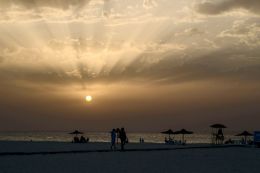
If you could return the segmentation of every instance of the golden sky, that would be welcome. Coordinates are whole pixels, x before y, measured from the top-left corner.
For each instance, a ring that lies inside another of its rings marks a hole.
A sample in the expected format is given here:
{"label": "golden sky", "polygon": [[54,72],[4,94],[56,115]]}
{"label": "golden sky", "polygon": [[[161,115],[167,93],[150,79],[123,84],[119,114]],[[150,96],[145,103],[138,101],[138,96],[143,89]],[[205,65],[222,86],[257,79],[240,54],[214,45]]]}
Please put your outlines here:
{"label": "golden sky", "polygon": [[[210,123],[221,122],[234,129],[259,129],[260,75],[260,1],[256,0],[145,0],[0,0],[0,131],[33,130],[69,130],[78,128],[93,131],[105,131],[114,127],[124,126],[128,129],[134,131],[157,131],[167,128],[177,128],[206,129]],[[92,103],[85,103],[85,95],[91,95],[93,99]]]}

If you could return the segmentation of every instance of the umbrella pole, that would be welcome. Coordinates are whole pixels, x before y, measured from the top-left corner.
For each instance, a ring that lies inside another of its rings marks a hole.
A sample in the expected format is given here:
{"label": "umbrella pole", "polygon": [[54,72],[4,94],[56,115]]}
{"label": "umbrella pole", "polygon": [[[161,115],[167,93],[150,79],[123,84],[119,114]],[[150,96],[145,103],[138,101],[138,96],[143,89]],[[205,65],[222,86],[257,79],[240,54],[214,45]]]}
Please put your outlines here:
{"label": "umbrella pole", "polygon": [[182,134],[182,142],[184,145],[184,134]]}

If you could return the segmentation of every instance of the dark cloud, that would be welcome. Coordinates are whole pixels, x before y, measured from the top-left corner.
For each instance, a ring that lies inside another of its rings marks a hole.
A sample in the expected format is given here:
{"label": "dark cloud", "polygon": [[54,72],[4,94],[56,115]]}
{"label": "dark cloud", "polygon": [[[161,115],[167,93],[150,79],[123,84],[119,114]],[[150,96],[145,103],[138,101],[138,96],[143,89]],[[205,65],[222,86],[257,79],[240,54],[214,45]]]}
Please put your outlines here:
{"label": "dark cloud", "polygon": [[3,7],[5,8],[10,7],[13,5],[17,5],[21,7],[23,7],[29,9],[33,9],[39,7],[49,7],[56,8],[67,9],[71,6],[79,6],[79,7],[90,2],[90,0],[12,0],[8,1],[0,1],[0,4],[3,9]]}
{"label": "dark cloud", "polygon": [[204,14],[214,15],[219,14],[232,10],[242,8],[257,14],[260,14],[260,1],[256,0],[225,0],[223,1],[208,1],[197,4],[197,11]]}

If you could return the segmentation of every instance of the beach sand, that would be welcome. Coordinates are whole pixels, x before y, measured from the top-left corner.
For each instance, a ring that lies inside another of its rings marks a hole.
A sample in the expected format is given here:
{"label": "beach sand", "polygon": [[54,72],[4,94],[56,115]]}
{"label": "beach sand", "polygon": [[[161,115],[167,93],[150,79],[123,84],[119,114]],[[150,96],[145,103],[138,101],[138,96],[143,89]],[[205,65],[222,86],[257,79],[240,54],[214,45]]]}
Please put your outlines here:
{"label": "beach sand", "polygon": [[[0,142],[0,156],[0,173],[56,173],[60,172],[65,173],[102,172],[100,173],[119,172],[136,173],[147,172],[152,173],[185,172],[189,173],[198,172],[208,172],[215,173],[224,172],[229,173],[233,172],[238,173],[260,173],[260,149],[252,147],[243,147],[235,146],[215,148],[205,145],[200,144],[194,145],[179,146],[160,144],[127,144],[126,148],[130,151],[120,152],[113,152],[109,151],[109,143],[99,143],[77,144],[58,142]],[[62,152],[78,151],[78,153],[63,153]],[[57,150],[62,153],[56,154]],[[170,149],[168,150],[157,150],[159,149]]]}

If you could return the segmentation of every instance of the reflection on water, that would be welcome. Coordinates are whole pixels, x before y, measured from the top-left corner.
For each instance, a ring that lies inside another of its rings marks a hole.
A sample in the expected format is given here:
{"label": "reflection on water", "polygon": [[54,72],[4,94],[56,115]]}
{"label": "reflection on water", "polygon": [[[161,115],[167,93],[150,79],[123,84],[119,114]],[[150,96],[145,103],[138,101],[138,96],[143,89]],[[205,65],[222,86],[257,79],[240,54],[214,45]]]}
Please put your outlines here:
{"label": "reflection on water", "polygon": [[[52,141],[69,142],[71,141],[73,136],[65,132],[21,132],[17,133],[11,132],[7,132],[5,133],[0,133],[0,140],[3,141],[7,141],[5,140],[12,141]],[[140,137],[144,138],[145,142],[160,143],[164,143],[164,141],[165,135],[158,133],[127,133],[130,142],[139,142]],[[209,143],[211,142],[211,138],[210,134],[205,134],[207,133],[201,134],[197,133],[199,134],[194,133],[196,134],[185,136],[185,140],[189,143]],[[109,142],[110,140],[110,133],[94,132],[90,132],[92,133],[85,133],[84,135],[85,137],[89,137],[91,142]],[[241,139],[241,137],[237,137],[233,135],[236,133],[232,134],[227,134],[225,135],[225,139]],[[179,136],[178,135],[173,138],[176,140],[181,140],[181,136]]]}

